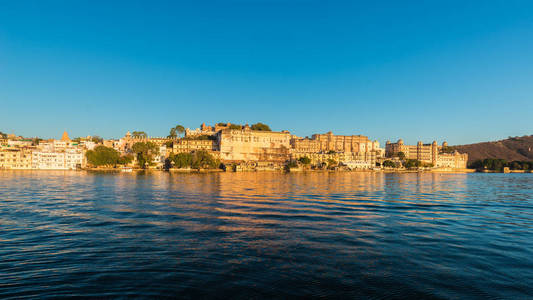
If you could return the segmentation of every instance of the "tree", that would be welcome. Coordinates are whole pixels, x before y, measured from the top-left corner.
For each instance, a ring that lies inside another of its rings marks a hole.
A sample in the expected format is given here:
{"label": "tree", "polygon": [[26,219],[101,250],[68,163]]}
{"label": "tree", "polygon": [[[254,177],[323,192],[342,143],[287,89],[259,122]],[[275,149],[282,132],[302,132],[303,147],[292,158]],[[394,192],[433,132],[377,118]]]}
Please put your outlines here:
{"label": "tree", "polygon": [[127,155],[126,155],[119,157],[118,162],[118,164],[125,165],[130,164],[133,160],[134,159],[133,155],[129,154]]}
{"label": "tree", "polygon": [[185,128],[181,125],[177,125],[175,128],[177,133],[180,135],[184,133],[185,132]]}
{"label": "tree", "polygon": [[132,150],[136,155],[139,167],[143,168],[143,169],[152,164],[153,162],[153,157],[158,151],[158,146],[151,142],[137,142],[132,146]]}
{"label": "tree", "polygon": [[175,128],[174,127],[170,129],[170,132],[168,136],[166,137],[173,139],[177,138],[177,133]]}
{"label": "tree", "polygon": [[271,131],[270,127],[267,125],[260,122],[257,122],[259,123],[253,124],[250,128],[251,130],[264,131]]}
{"label": "tree", "polygon": [[242,125],[234,124],[230,124],[229,129],[242,129]]}
{"label": "tree", "polygon": [[190,153],[180,153],[176,154],[170,154],[169,159],[172,163],[175,168],[186,168],[191,166],[192,162],[192,154]]}
{"label": "tree", "polygon": [[290,171],[291,168],[297,168],[298,166],[298,164],[296,160],[289,160],[286,164],[284,168],[286,172],[287,171]]}
{"label": "tree", "polygon": [[103,138],[97,135],[91,137],[91,141],[97,144],[102,144],[103,142]]}
{"label": "tree", "polygon": [[201,169],[212,169],[216,168],[220,166],[220,161],[219,161],[206,151],[204,150],[200,150],[193,153],[192,161],[191,166],[192,168]]}
{"label": "tree", "polygon": [[185,132],[185,128],[181,125],[176,125],[176,126],[170,129],[170,134],[168,136],[169,138],[173,138],[173,139],[177,138],[177,137]]}
{"label": "tree", "polygon": [[421,167],[422,166],[422,162],[418,160],[413,159],[409,159],[404,163],[404,167],[408,169],[417,168]]}
{"label": "tree", "polygon": [[103,146],[98,146],[91,150],[87,151],[86,154],[87,161],[90,165],[97,166],[114,166],[118,164],[120,157],[120,153],[117,151],[115,149]]}
{"label": "tree", "polygon": [[443,146],[440,150],[441,153],[453,153],[455,152],[455,148],[450,146]]}
{"label": "tree", "polygon": [[332,168],[333,167],[337,165],[338,164],[337,161],[336,161],[333,159],[330,158],[328,159],[327,160],[328,167]]}
{"label": "tree", "polygon": [[147,138],[147,134],[143,131],[133,131],[132,136],[135,138]]}
{"label": "tree", "polygon": [[305,165],[309,165],[311,163],[311,159],[309,157],[305,156],[301,157],[297,160],[301,163]]}
{"label": "tree", "polygon": [[4,138],[3,139],[7,138],[7,134],[4,133],[0,131],[0,138]]}
{"label": "tree", "polygon": [[392,162],[394,161],[389,160],[385,160],[383,163],[383,167],[391,168],[395,168],[397,167],[396,163]]}
{"label": "tree", "polygon": [[197,169],[213,169],[221,167],[220,161],[208,152],[204,150],[199,150],[192,153],[185,153],[171,154],[168,159],[169,164],[167,166],[173,165],[174,168],[188,168],[186,167]]}
{"label": "tree", "polygon": [[398,153],[397,155],[400,160],[403,161],[406,159],[406,156],[404,152],[398,152]]}

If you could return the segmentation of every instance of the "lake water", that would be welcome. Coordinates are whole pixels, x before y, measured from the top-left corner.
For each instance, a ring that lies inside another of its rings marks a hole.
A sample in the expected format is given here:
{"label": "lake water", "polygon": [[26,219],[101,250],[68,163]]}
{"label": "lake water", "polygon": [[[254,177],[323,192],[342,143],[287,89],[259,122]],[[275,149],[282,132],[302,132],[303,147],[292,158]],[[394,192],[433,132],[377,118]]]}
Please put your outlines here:
{"label": "lake water", "polygon": [[101,173],[50,171],[0,171],[0,298],[116,297],[169,298],[291,298],[295,297],[366,298],[533,298],[533,174],[456,174],[310,173],[306,174],[252,173],[182,174],[156,173]]}

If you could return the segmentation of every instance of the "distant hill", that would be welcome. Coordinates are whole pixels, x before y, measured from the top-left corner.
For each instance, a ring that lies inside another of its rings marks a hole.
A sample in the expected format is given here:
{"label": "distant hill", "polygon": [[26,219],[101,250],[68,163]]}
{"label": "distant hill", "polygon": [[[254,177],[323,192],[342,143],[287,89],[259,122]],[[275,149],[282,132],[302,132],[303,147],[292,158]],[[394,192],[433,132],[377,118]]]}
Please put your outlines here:
{"label": "distant hill", "polygon": [[528,136],[516,137],[510,137],[507,139],[491,142],[485,142],[473,144],[453,146],[453,148],[462,153],[468,153],[470,162],[487,158],[493,158],[504,159],[508,161],[533,161],[533,135]]}

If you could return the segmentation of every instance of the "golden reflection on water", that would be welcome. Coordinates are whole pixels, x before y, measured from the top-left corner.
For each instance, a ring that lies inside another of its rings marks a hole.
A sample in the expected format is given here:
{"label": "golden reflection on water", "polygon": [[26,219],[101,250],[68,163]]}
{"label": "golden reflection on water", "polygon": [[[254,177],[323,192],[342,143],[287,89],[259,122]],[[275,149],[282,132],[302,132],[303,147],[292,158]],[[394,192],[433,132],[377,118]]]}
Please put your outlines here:
{"label": "golden reflection on water", "polygon": [[[275,286],[281,274],[287,278],[297,278],[305,291],[310,278],[318,283],[329,279],[344,280],[354,273],[363,278],[408,278],[419,283],[430,277],[441,279],[440,266],[447,266],[456,273],[466,269],[465,275],[452,282],[469,282],[464,291],[471,288],[472,272],[476,272],[480,287],[487,287],[486,271],[479,269],[480,264],[486,264],[486,270],[497,270],[512,283],[520,282],[520,276],[529,270],[531,253],[531,180],[528,174],[467,174],[354,172],[270,173],[227,173],[187,174],[160,172],[119,173],[62,171],[0,171],[0,239],[4,270],[10,272],[10,284],[17,287],[21,281],[41,276],[55,267],[52,279],[61,272],[67,275],[64,279],[66,289],[72,288],[72,282],[84,282],[88,273],[94,275],[95,286],[88,286],[90,291],[111,287],[101,274],[108,272],[108,278],[126,278],[112,295],[122,296],[131,283],[150,277],[145,286],[154,286],[166,280],[170,291],[180,281],[189,290],[191,277],[202,291],[209,281],[215,296],[219,287],[231,284],[238,290],[243,288],[236,283],[249,279],[252,283],[264,278],[264,286]],[[381,291],[383,284],[373,280],[353,284],[355,291],[370,285]],[[38,290],[50,283],[47,277],[43,282],[29,283],[29,287]],[[84,270],[80,281],[67,276],[74,269]],[[422,285],[424,290],[433,285],[431,280]],[[26,263],[30,264],[23,273],[19,267]],[[291,284],[279,290],[292,290]],[[393,293],[380,298],[394,297]],[[168,277],[170,273],[182,277]],[[452,293],[447,298],[458,297]],[[520,287],[528,288],[527,282]]]}
{"label": "golden reflection on water", "polygon": [[[327,172],[293,173],[261,172],[189,174],[161,172],[107,173],[101,172],[51,171],[0,172],[0,179],[11,180],[16,186],[18,177],[23,179],[17,189],[33,189],[38,196],[56,204],[63,203],[52,210],[45,206],[33,205],[31,211],[44,217],[75,217],[84,220],[130,224],[179,225],[194,230],[201,230],[196,226],[206,226],[201,219],[212,218],[224,220],[223,228],[217,229],[226,231],[253,230],[260,225],[277,224],[289,221],[294,226],[304,226],[309,219],[316,224],[330,225],[352,219],[382,219],[388,217],[386,208],[392,205],[408,205],[403,211],[408,214],[415,214],[422,219],[434,220],[441,212],[437,209],[427,210],[427,207],[449,201],[461,201],[465,194],[467,174],[414,173],[400,174],[373,172],[351,172],[347,173]],[[139,213],[155,216],[168,216],[167,220],[148,218],[138,218]],[[106,209],[115,213],[110,215],[93,214]],[[28,210],[27,204],[14,204],[22,210]],[[457,213],[447,211],[445,218]],[[94,201],[76,201],[89,198]]]}

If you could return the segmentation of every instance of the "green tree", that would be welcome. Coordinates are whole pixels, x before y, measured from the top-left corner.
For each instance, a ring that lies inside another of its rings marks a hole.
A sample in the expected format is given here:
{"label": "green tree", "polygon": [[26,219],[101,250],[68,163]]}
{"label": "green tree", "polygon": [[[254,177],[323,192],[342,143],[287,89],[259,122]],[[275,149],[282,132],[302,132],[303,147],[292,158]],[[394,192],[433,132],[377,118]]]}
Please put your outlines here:
{"label": "green tree", "polygon": [[311,163],[311,159],[309,157],[305,156],[301,157],[297,160],[301,163],[305,165],[309,165]]}
{"label": "green tree", "polygon": [[180,153],[176,154],[171,154],[169,157],[170,162],[172,163],[173,167],[178,168],[184,168],[191,167],[192,161],[192,154],[190,153]]}
{"label": "green tree", "polygon": [[102,144],[103,142],[103,138],[97,135],[91,137],[91,141],[97,144]]}
{"label": "green tree", "polygon": [[236,124],[230,124],[229,129],[242,129],[242,125]]}
{"label": "green tree", "polygon": [[91,150],[87,151],[86,154],[87,161],[90,165],[97,166],[114,166],[119,163],[120,153],[117,151],[115,149],[103,146],[98,146]]}
{"label": "green tree", "polygon": [[385,160],[383,163],[383,167],[391,168],[395,168],[397,167],[396,163],[392,162],[394,161],[389,160]]}
{"label": "green tree", "polygon": [[132,136],[135,138],[147,138],[147,134],[143,131],[133,131]]}
{"label": "green tree", "polygon": [[173,139],[177,138],[177,137],[185,132],[185,128],[181,125],[176,125],[176,126],[170,129],[170,135],[169,133],[168,137]]}
{"label": "green tree", "polygon": [[327,163],[329,168],[331,168],[337,166],[338,162],[333,159],[329,158],[328,160],[327,158]]}
{"label": "green tree", "polygon": [[443,146],[440,150],[441,153],[453,153],[455,152],[455,148],[450,146],[445,146],[445,147]]}
{"label": "green tree", "polygon": [[422,166],[422,162],[418,160],[413,159],[409,159],[404,163],[404,167],[408,169],[418,168]]}
{"label": "green tree", "polygon": [[133,155],[129,154],[127,155],[126,155],[119,157],[118,162],[118,164],[125,165],[130,164],[133,160],[134,159]]}
{"label": "green tree", "polygon": [[291,160],[287,161],[284,167],[285,171],[290,171],[291,168],[297,168],[298,166],[298,162],[295,160]]}
{"label": "green tree", "polygon": [[153,164],[153,159],[154,155],[158,152],[158,148],[157,145],[151,142],[136,142],[132,147],[132,151],[135,153],[139,167],[143,168],[143,169],[147,167],[148,166]]}
{"label": "green tree", "polygon": [[259,123],[253,124],[250,128],[251,130],[264,131],[271,131],[270,127],[267,125],[260,122],[257,122]]}
{"label": "green tree", "polygon": [[211,154],[204,150],[200,150],[193,153],[191,167],[197,169],[214,169],[219,167],[221,162],[214,158]]}
{"label": "green tree", "polygon": [[177,138],[177,133],[175,128],[174,127],[170,129],[170,132],[168,136],[166,137],[173,139]]}
{"label": "green tree", "polygon": [[397,155],[400,160],[403,161],[406,159],[406,156],[404,152],[398,152],[398,153]]}

